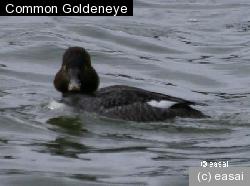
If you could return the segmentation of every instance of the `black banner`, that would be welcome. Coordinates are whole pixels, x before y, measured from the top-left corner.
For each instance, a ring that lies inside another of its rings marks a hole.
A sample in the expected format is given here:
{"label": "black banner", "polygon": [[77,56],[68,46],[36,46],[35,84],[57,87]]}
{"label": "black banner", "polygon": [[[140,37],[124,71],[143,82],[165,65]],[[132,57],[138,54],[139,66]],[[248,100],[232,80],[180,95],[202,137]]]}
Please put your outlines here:
{"label": "black banner", "polygon": [[57,0],[59,1],[53,0],[32,0],[34,1],[26,0],[1,0],[0,7],[0,16],[133,16],[133,0],[61,0]]}

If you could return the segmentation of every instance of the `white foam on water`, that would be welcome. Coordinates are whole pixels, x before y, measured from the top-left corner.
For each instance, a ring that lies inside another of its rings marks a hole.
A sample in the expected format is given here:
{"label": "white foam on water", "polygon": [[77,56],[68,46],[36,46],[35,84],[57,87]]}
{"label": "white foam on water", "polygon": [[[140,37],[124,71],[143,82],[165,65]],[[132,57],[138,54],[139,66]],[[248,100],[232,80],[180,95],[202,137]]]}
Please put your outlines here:
{"label": "white foam on water", "polygon": [[59,109],[64,107],[65,105],[63,103],[59,103],[59,102],[52,100],[54,101],[52,101],[48,104],[48,108],[51,110]]}

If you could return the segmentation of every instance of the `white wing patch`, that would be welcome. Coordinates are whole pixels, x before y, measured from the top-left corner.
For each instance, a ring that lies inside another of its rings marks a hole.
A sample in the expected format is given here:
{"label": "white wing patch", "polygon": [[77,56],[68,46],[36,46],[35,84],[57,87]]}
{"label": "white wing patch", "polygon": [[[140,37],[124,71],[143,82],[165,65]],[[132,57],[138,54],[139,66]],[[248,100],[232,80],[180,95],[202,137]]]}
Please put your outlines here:
{"label": "white wing patch", "polygon": [[152,100],[148,102],[147,103],[147,104],[153,107],[162,108],[168,108],[175,104],[176,102],[169,101],[165,100],[155,101],[157,100]]}

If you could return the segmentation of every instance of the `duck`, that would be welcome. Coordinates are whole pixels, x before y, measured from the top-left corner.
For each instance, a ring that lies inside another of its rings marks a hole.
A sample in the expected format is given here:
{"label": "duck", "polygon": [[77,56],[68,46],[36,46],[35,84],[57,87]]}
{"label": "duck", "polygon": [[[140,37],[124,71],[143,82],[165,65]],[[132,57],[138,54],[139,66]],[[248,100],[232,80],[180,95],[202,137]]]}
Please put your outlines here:
{"label": "duck", "polygon": [[100,79],[98,74],[92,65],[90,55],[85,48],[76,46],[78,47],[70,47],[64,52],[61,67],[54,77],[54,86],[56,90],[62,93],[62,102],[85,112],[94,113],[98,115],[114,119],[139,122],[151,122],[164,121],[169,119],[173,119],[177,117],[192,118],[203,118],[207,116],[200,111],[191,106],[199,104],[195,102],[172,96],[150,91],[135,87],[124,85],[114,85],[102,88],[99,89]]}

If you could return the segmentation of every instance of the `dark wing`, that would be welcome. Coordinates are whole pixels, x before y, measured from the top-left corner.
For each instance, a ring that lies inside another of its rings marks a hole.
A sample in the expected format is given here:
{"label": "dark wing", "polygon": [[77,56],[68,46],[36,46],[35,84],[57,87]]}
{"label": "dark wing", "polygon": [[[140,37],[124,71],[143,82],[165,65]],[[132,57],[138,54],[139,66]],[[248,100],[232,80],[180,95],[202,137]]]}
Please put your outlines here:
{"label": "dark wing", "polygon": [[153,107],[149,105],[146,103],[132,103],[134,104],[127,105],[120,107],[115,107],[108,109],[104,110],[104,112],[102,112],[102,115],[112,118],[121,119],[125,120],[141,122],[158,121],[163,121],[167,119],[172,119],[178,116],[181,117],[196,118],[200,118],[207,117],[206,115],[184,103],[179,103],[174,105],[169,108],[165,109]]}
{"label": "dark wing", "polygon": [[162,94],[148,91],[138,88],[121,85],[114,85],[116,86],[111,86],[103,88],[100,89],[96,94],[97,97],[102,98],[102,103],[101,103],[104,108],[111,108],[117,106],[129,105],[135,103],[144,103],[153,100],[159,101],[162,100],[167,100],[179,103],[184,103],[188,105],[194,105],[197,103],[190,101],[188,101],[183,99]]}
{"label": "dark wing", "polygon": [[109,109],[105,109],[101,114],[105,116],[111,118],[126,120],[131,121],[145,122],[150,121],[162,121],[168,119],[174,118],[175,116],[174,114],[170,112],[165,112],[167,111],[159,108],[157,108],[151,107],[151,106],[145,103],[142,103],[139,102],[135,103],[127,105],[120,107],[113,107]]}

